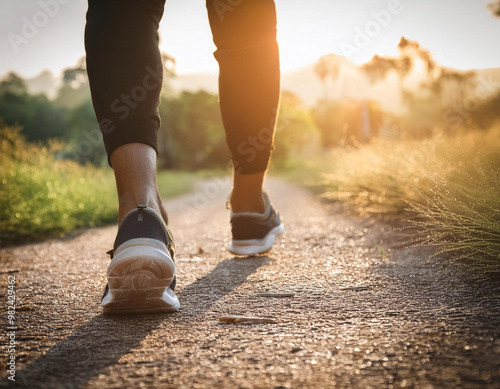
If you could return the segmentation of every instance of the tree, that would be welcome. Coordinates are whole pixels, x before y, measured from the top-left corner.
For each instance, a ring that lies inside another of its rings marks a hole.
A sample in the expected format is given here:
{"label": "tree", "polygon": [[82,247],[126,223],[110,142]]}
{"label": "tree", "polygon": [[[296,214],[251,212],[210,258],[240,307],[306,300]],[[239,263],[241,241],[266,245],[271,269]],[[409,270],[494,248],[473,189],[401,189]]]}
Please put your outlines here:
{"label": "tree", "polygon": [[[445,129],[449,127],[449,123],[443,122],[443,116],[448,116],[445,112],[454,107],[459,110],[468,97],[472,95],[477,85],[476,73],[472,71],[464,72],[446,68],[437,64],[428,50],[420,46],[418,42],[409,40],[402,36],[398,46],[398,55],[394,57],[383,57],[375,56],[367,63],[361,67],[372,83],[385,79],[390,72],[398,75],[402,100],[408,110],[406,127],[415,135],[427,136],[435,126],[441,126]],[[417,62],[423,64],[424,71],[418,89],[405,89],[404,81],[413,70],[418,71]]]}
{"label": "tree", "polygon": [[318,58],[319,59],[314,66],[314,70],[316,75],[320,80],[323,84],[324,88],[325,99],[328,100],[329,98],[328,84],[329,78],[333,81],[337,80],[341,71],[342,66],[345,65],[348,60],[347,58],[337,54],[331,53]]}
{"label": "tree", "polygon": [[53,106],[52,102],[44,95],[28,95],[24,80],[21,77],[11,72],[0,83],[0,117],[3,117],[5,124],[12,126],[18,126],[22,127],[22,132],[26,137],[30,141],[46,140],[50,138],[59,137],[63,136],[65,127],[63,111]]}
{"label": "tree", "polygon": [[90,90],[86,68],[86,64],[85,57],[82,57],[74,67],[70,67],[63,70],[62,84],[58,92],[58,94],[55,100],[55,104],[59,107],[67,109],[73,109],[81,105],[90,98]]}
{"label": "tree", "polygon": [[400,81],[401,87],[406,76],[410,73],[414,65],[414,61],[416,57],[420,57],[425,63],[428,72],[432,70],[434,66],[434,62],[433,62],[429,52],[421,48],[417,42],[408,40],[404,37],[402,37],[398,45],[399,55],[396,57],[387,56],[383,57],[377,55],[373,56],[371,60],[361,66],[361,70],[367,75],[371,83],[375,83],[386,78],[391,71],[397,74]]}
{"label": "tree", "polygon": [[21,77],[14,72],[9,72],[0,83],[0,94],[7,93],[18,95],[23,95],[27,93],[27,90],[25,82]]}

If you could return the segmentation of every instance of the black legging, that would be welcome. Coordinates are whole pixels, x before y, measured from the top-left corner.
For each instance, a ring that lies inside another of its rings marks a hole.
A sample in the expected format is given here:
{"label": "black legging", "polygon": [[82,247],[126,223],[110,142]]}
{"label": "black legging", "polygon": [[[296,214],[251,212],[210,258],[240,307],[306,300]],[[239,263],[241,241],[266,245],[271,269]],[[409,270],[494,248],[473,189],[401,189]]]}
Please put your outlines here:
{"label": "black legging", "polygon": [[[94,108],[103,136],[108,158],[115,149],[122,145],[135,142],[148,144],[158,151],[157,131],[160,125],[158,110],[163,71],[158,45],[158,27],[163,13],[165,0],[89,0],[85,38],[85,45],[87,56],[87,68]],[[220,66],[219,85],[220,107],[227,140],[235,169],[239,174],[250,174],[266,171],[272,147],[280,92],[280,76],[278,46],[276,40],[276,12],[273,0],[207,0],[206,4],[213,37],[217,49],[214,55]]]}

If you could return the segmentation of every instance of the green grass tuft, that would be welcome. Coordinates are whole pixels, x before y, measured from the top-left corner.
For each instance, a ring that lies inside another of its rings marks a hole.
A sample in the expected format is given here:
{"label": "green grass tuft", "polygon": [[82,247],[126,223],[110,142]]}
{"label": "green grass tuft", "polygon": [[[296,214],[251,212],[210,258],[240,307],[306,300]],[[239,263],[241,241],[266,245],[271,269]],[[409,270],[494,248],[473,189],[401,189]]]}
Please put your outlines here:
{"label": "green grass tuft", "polygon": [[2,245],[29,241],[66,233],[77,228],[97,226],[117,221],[117,200],[112,172],[89,166],[82,166],[73,161],[54,158],[63,145],[55,143],[46,146],[42,146],[26,142],[19,129],[3,126],[0,130],[0,163],[2,167],[0,174],[0,241]]}

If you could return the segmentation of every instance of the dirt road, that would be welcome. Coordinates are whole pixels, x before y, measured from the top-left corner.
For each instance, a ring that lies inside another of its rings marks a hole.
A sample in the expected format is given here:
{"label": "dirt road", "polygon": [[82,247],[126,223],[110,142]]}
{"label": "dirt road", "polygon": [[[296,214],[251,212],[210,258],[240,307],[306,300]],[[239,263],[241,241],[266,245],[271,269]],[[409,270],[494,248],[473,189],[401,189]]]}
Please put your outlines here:
{"label": "dirt road", "polygon": [[[160,387],[165,388],[326,388],[341,387],[380,388],[418,387],[431,388],[500,388],[500,290],[497,282],[473,276],[462,268],[426,261],[427,251],[420,249],[405,249],[389,227],[370,221],[347,217],[334,207],[323,204],[305,189],[275,179],[268,182],[268,190],[286,225],[287,231],[267,256],[235,258],[224,250],[230,238],[229,213],[223,206],[230,187],[227,180],[218,179],[204,182],[192,193],[167,202],[173,231],[177,241],[178,295],[182,308],[176,314],[106,317],[98,313],[108,259],[105,253],[111,247],[117,227],[87,230],[71,237],[1,250],[2,336],[1,386],[7,386],[8,323],[6,310],[8,275],[16,276],[15,384],[20,387],[90,388]],[[275,317],[277,324],[220,324],[218,318],[230,314]],[[259,293],[294,293],[293,297],[262,297]],[[377,244],[390,253],[386,259],[381,256]]]}

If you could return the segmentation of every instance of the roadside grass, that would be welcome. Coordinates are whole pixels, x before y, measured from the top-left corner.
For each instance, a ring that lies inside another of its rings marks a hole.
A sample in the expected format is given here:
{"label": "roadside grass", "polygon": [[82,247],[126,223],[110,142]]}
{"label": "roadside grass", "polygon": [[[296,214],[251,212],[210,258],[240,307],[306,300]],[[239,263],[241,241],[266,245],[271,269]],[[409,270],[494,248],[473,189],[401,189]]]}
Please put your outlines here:
{"label": "roadside grass", "polygon": [[20,243],[68,233],[77,228],[97,226],[113,222],[117,219],[117,201],[112,172],[90,166],[83,166],[73,161],[54,157],[64,145],[53,142],[46,147],[26,142],[19,129],[4,126],[0,131],[0,163],[2,167],[0,174],[0,242],[4,244]]}
{"label": "roadside grass", "polygon": [[315,180],[309,180],[309,184],[319,190],[326,199],[345,202],[361,215],[381,215],[386,218],[405,219],[417,230],[415,241],[410,243],[417,245],[431,245],[440,247],[439,254],[450,253],[453,259],[472,259],[482,266],[498,266],[500,262],[500,133],[497,128],[487,132],[469,131],[452,136],[437,134],[429,140],[402,140],[376,139],[370,143],[350,149],[337,149],[300,169],[298,175],[303,177],[314,176]]}
{"label": "roadside grass", "polygon": [[[118,214],[117,205],[117,198],[113,174],[111,168],[99,168],[89,165],[81,165],[71,160],[57,158],[58,152],[64,148],[63,144],[53,142],[46,146],[26,142],[19,129],[5,126],[0,125],[0,246],[18,244],[66,234],[75,229],[100,226],[116,222]],[[173,172],[160,172],[158,176],[161,194],[165,197],[175,196],[189,190],[196,177],[195,173]]]}

